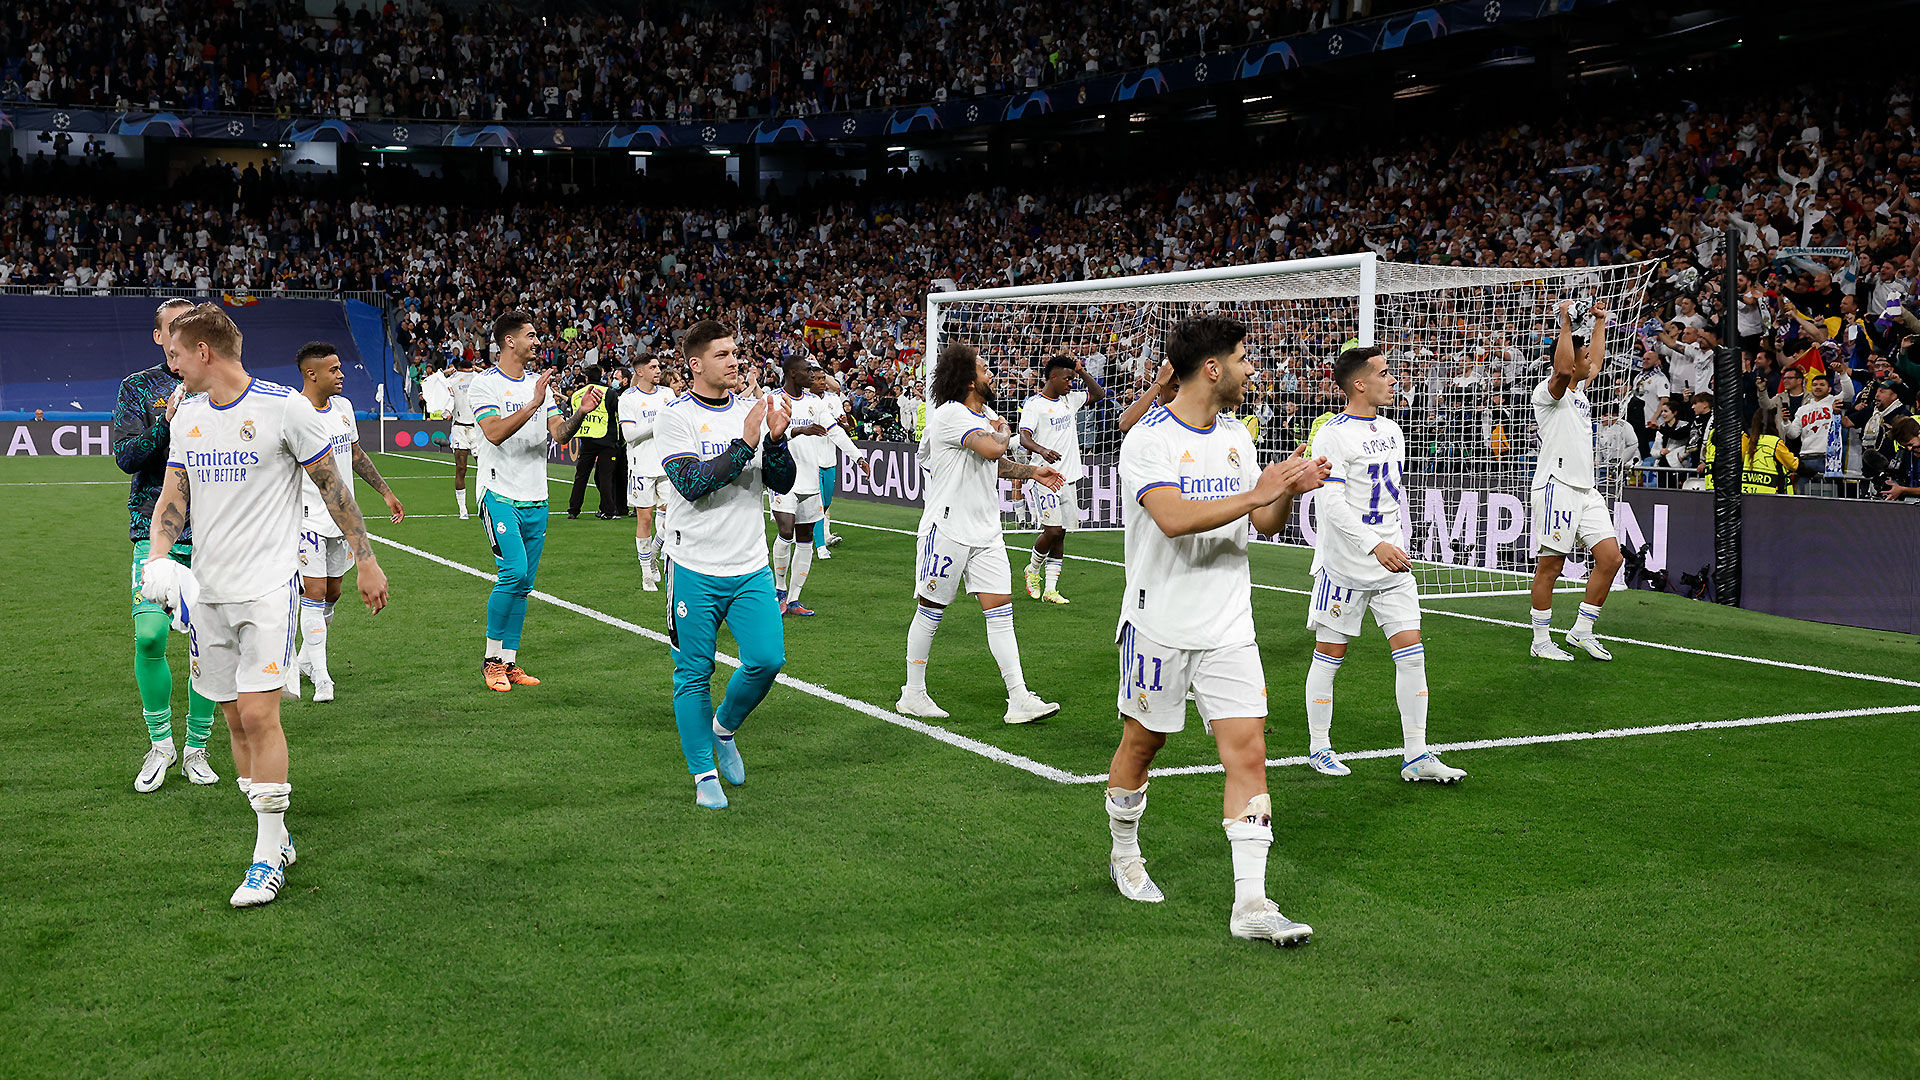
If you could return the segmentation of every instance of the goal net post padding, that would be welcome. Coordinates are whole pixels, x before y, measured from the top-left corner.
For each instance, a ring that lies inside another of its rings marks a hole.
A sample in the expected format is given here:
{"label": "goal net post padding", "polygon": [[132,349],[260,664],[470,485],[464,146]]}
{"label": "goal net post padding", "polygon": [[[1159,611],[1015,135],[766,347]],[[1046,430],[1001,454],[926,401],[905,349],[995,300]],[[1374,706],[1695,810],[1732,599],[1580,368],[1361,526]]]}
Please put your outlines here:
{"label": "goal net post padding", "polygon": [[[1548,269],[1457,267],[1391,263],[1368,254],[1125,277],[931,294],[928,298],[927,380],[943,346],[959,341],[978,347],[995,375],[995,408],[1012,423],[1023,401],[1037,390],[1048,357],[1061,353],[1082,362],[1110,391],[1106,401],[1079,413],[1084,478],[1077,487],[1082,529],[1118,528],[1123,515],[1117,475],[1118,417],[1160,365],[1167,333],[1181,318],[1212,313],[1244,321],[1255,372],[1237,416],[1249,425],[1263,460],[1276,460],[1307,440],[1315,419],[1345,404],[1330,380],[1331,363],[1348,344],[1383,346],[1401,389],[1389,414],[1405,431],[1408,446],[1402,506],[1408,548],[1425,594],[1496,595],[1524,592],[1534,568],[1529,496],[1538,443],[1529,396],[1550,369],[1560,301],[1584,298],[1604,304],[1611,313],[1603,373],[1586,387],[1596,421],[1597,480],[1611,505],[1638,455],[1637,438],[1626,425],[1625,394],[1645,345],[1640,334],[1654,262]],[[1300,500],[1279,543],[1311,545],[1317,520],[1311,495]],[[1011,528],[1028,523],[1002,482],[1002,516]],[[1581,579],[1585,564],[1569,559],[1568,580]]]}

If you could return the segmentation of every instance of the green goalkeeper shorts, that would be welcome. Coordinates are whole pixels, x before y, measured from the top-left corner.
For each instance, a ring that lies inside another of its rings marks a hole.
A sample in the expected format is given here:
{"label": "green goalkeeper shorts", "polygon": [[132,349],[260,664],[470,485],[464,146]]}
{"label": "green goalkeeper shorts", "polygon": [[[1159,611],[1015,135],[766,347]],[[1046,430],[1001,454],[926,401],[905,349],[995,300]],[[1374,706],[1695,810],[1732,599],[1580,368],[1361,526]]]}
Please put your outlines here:
{"label": "green goalkeeper shorts", "polygon": [[[132,613],[137,615],[145,610],[164,614],[165,610],[160,604],[144,599],[141,592],[141,580],[143,567],[148,560],[150,542],[144,538],[134,542],[134,554],[131,569],[131,591]],[[191,567],[192,542],[181,542],[174,544],[169,553],[172,560]]]}

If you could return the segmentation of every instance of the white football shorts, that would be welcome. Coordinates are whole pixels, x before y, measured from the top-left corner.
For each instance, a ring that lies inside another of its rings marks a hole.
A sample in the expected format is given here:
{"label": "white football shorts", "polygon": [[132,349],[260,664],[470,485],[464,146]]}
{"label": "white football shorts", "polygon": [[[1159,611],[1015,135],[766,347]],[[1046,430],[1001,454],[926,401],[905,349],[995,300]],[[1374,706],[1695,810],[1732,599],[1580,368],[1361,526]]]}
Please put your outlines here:
{"label": "white football shorts", "polygon": [[821,495],[817,492],[806,494],[799,494],[770,492],[770,504],[773,512],[793,515],[796,524],[820,522],[824,516]]}
{"label": "white football shorts", "polygon": [[355,559],[344,537],[324,535],[306,526],[300,534],[299,553],[299,572],[302,577],[315,578],[341,578],[354,565]]}
{"label": "white football shorts", "polygon": [[1187,717],[1186,696],[1190,688],[1198,711],[1205,723],[1232,718],[1265,718],[1268,709],[1264,670],[1256,642],[1197,650],[1174,649],[1155,642],[1131,623],[1124,623],[1117,636],[1120,661],[1118,709],[1122,715],[1133,719],[1152,732],[1168,734],[1183,730]]}
{"label": "white football shorts", "polygon": [[984,546],[972,546],[953,542],[944,537],[937,526],[919,538],[916,596],[943,605],[949,604],[960,594],[963,576],[966,591],[975,594],[1012,594],[1012,578],[1004,544],[998,541]]}
{"label": "white football shorts", "polygon": [[239,603],[203,603],[189,608],[188,628],[192,687],[214,702],[234,701],[240,692],[278,691],[285,683],[295,654],[299,597],[298,578],[290,578],[286,584],[259,598]]}
{"label": "white football shorts", "polygon": [[1531,490],[1531,510],[1536,544],[1539,554],[1562,556],[1590,548],[1606,539],[1615,537],[1614,524],[1604,497],[1596,489],[1576,487],[1551,480],[1547,484]]}
{"label": "white football shorts", "polygon": [[1340,645],[1360,635],[1366,613],[1371,609],[1376,624],[1388,638],[1406,630],[1420,628],[1419,589],[1412,575],[1406,574],[1393,584],[1378,590],[1364,590],[1340,586],[1322,572],[1314,574],[1307,626],[1316,632],[1316,640]]}
{"label": "white football shorts", "polygon": [[1041,527],[1058,527],[1068,531],[1076,531],[1080,517],[1080,510],[1077,499],[1078,485],[1072,482],[1065,483],[1057,493],[1035,481],[1026,481],[1025,495],[1036,519]]}
{"label": "white football shorts", "polygon": [[666,487],[669,482],[664,476],[645,476],[629,473],[627,501],[629,508],[641,509],[666,506]]}
{"label": "white football shorts", "polygon": [[450,425],[449,434],[449,447],[453,450],[464,450],[471,451],[476,450],[479,436],[476,424],[466,424],[455,422]]}

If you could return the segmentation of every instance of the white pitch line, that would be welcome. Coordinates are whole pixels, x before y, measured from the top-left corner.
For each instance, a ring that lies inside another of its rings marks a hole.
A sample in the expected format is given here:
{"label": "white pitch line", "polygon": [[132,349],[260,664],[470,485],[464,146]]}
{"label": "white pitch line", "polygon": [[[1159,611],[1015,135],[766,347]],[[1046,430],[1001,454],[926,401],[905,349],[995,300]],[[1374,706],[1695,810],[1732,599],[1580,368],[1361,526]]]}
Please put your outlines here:
{"label": "white pitch line", "polygon": [[[948,745],[1021,770],[1041,778],[1064,784],[1079,782],[1074,774],[858,699],[843,695],[814,683],[782,673],[775,678],[779,684],[926,736]],[[670,644],[666,635],[631,622],[535,589],[530,597],[663,644]],[[495,581],[494,575],[425,550],[378,535],[368,534],[371,540],[487,581]],[[730,667],[739,668],[740,660],[725,653],[715,652],[716,660]]]}
{"label": "white pitch line", "polygon": [[[1430,745],[1429,750],[1438,753],[1609,739],[1698,731],[1794,723],[1802,721],[1905,714],[1920,712],[1920,704],[1817,712],[1793,713],[1715,721],[1704,721],[1580,732],[1476,740]],[[1149,770],[1150,777],[1161,777],[1221,773],[1224,766],[1212,764]],[[1339,754],[1342,761],[1398,757],[1404,753],[1402,746],[1384,749]],[[1267,760],[1267,767],[1287,767],[1307,764],[1309,760],[1305,755]],[[1067,783],[1090,784],[1106,782],[1107,774],[1075,776]]]}
{"label": "white pitch line", "polygon": [[[1724,652],[1683,647],[1660,642],[1598,634],[1603,640],[1698,656],[1743,662],[1811,673],[1900,686],[1920,688],[1920,681]],[[1419,609],[1424,613],[1520,629],[1531,629],[1527,623],[1423,606]],[[917,535],[911,530],[873,525],[843,519],[835,524],[904,535]],[[1261,590],[1305,596],[1309,591],[1254,582],[1252,588]],[[1079,555],[1067,555],[1068,559],[1124,568],[1123,562]]]}

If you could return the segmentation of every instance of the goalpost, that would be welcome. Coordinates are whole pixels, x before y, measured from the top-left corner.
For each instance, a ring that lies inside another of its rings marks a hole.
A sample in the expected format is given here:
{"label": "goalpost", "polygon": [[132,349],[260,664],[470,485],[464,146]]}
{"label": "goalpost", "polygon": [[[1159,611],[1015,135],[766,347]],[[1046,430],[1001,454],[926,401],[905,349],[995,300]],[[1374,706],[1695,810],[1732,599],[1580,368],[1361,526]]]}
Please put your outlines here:
{"label": "goalpost", "polygon": [[[1079,413],[1086,477],[1079,486],[1083,529],[1118,528],[1124,511],[1118,494],[1116,419],[1160,366],[1167,333],[1179,319],[1197,314],[1227,315],[1249,325],[1247,347],[1257,369],[1238,416],[1252,428],[1263,460],[1275,460],[1309,439],[1315,419],[1344,405],[1330,378],[1331,363],[1346,345],[1382,345],[1401,386],[1390,415],[1402,425],[1409,443],[1403,509],[1421,591],[1428,595],[1509,595],[1524,592],[1533,572],[1528,496],[1538,443],[1529,395],[1548,370],[1561,300],[1589,297],[1611,311],[1604,373],[1587,388],[1595,416],[1599,481],[1611,505],[1638,455],[1622,399],[1641,351],[1637,328],[1647,313],[1645,294],[1655,263],[1549,269],[1432,266],[1387,262],[1370,253],[1189,271],[930,294],[927,298],[927,378],[943,345],[958,341],[978,346],[996,376],[996,408],[1011,421],[1038,385],[1047,357],[1061,353],[1080,360],[1109,390],[1107,402]],[[1311,545],[1317,518],[1308,495],[1277,542]],[[1003,519],[1014,521],[1009,484],[1002,483]],[[1569,580],[1584,576],[1585,566],[1569,559]]]}

